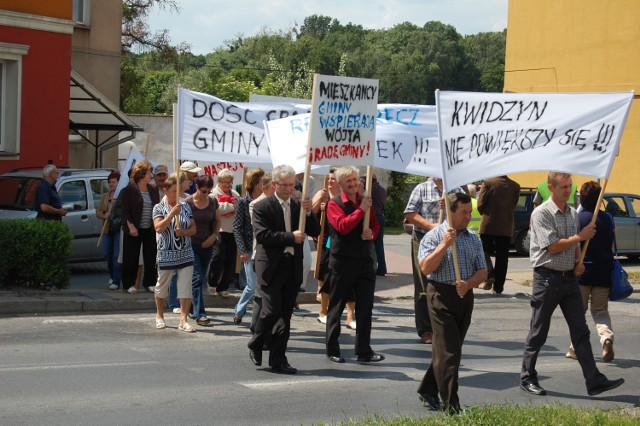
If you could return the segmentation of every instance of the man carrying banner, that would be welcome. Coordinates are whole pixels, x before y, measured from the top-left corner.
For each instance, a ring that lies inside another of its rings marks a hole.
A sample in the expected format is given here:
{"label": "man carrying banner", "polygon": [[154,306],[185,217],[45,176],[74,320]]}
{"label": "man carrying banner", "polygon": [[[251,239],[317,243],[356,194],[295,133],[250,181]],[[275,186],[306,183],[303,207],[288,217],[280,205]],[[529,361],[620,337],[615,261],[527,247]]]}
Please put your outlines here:
{"label": "man carrying banner", "polygon": [[385,357],[373,351],[370,344],[372,313],[376,275],[372,254],[374,250],[373,243],[379,230],[379,224],[372,213],[369,229],[365,229],[364,223],[365,213],[372,205],[371,197],[361,197],[358,193],[358,169],[354,166],[345,166],[337,169],[335,175],[343,191],[327,203],[327,218],[330,223],[331,250],[328,269],[331,291],[327,317],[326,340],[326,355],[332,362],[341,363],[345,362],[340,352],[339,340],[340,332],[340,318],[345,306],[351,295],[355,294],[357,328],[356,333],[355,352],[359,363],[381,362]]}
{"label": "man carrying banner", "polygon": [[[472,214],[472,205],[470,196],[464,193],[449,193],[449,199],[451,224],[444,222],[427,233],[420,243],[418,258],[421,272],[428,277],[427,298],[430,302],[429,307],[433,330],[432,361],[418,389],[419,399],[435,410],[444,409],[453,415],[461,410],[458,395],[458,373],[462,352],[462,345],[471,320],[474,303],[473,288],[477,288],[486,279],[487,273],[482,244],[479,237],[467,229]],[[454,241],[460,272],[461,281],[456,282],[455,268],[452,251]],[[442,396],[442,406],[437,395]]]}
{"label": "man carrying banner", "polygon": [[312,236],[317,236],[319,232],[319,224],[315,215],[311,214],[312,203],[310,197],[306,196],[301,202],[291,197],[295,182],[295,171],[291,166],[282,165],[274,168],[272,175],[275,188],[274,194],[254,204],[252,223],[256,242],[254,265],[258,284],[262,293],[262,309],[252,338],[248,345],[251,361],[257,366],[262,365],[262,352],[265,341],[270,338],[269,364],[274,372],[286,374],[294,374],[298,371],[290,365],[285,354],[290,333],[290,322],[302,278],[303,244],[306,234],[298,228],[302,207],[307,211],[305,231]]}
{"label": "man carrying banner", "polygon": [[591,396],[613,389],[624,383],[624,379],[608,380],[597,368],[595,362],[590,341],[590,332],[586,323],[585,313],[576,278],[584,272],[584,265],[579,262],[581,252],[579,243],[595,236],[595,224],[591,223],[578,232],[579,226],[576,210],[568,204],[572,189],[572,178],[570,174],[550,171],[548,178],[549,199],[533,211],[531,219],[531,242],[530,257],[534,272],[534,278],[531,302],[532,313],[530,330],[525,342],[521,374],[521,389],[533,395],[546,395],[546,391],[539,385],[537,374],[535,367],[540,350],[547,338],[552,315],[556,307],[560,306],[568,326],[572,343],[586,381],[587,392]]}
{"label": "man carrying banner", "polygon": [[[432,329],[428,311],[428,304],[426,296],[427,281],[420,271],[420,266],[417,258],[419,245],[421,240],[427,232],[439,225],[443,188],[442,178],[432,178],[416,186],[412,192],[404,212],[404,217],[413,227],[411,249],[414,290],[415,321],[417,332],[423,344],[432,344]],[[448,192],[465,192],[458,187]]]}

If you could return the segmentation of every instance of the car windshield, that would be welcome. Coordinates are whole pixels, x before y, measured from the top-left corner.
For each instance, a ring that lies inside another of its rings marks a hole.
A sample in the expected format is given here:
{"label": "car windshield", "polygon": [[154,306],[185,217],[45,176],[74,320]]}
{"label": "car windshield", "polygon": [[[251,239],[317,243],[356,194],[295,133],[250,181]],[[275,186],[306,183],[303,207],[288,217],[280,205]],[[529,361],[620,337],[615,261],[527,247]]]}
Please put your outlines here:
{"label": "car windshield", "polygon": [[0,178],[0,208],[6,209],[23,210],[33,210],[37,188],[43,178],[31,177],[4,176]]}

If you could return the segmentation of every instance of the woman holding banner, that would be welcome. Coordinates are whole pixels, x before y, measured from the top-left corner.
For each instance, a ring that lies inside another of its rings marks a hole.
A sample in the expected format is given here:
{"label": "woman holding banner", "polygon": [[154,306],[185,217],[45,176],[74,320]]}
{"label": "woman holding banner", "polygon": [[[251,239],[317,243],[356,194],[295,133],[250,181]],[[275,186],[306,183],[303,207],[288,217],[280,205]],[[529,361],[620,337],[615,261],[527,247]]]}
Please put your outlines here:
{"label": "woman holding banner", "polygon": [[104,221],[102,240],[102,251],[107,263],[110,278],[109,287],[110,290],[117,290],[120,286],[122,272],[120,263],[118,263],[120,240],[121,216],[121,205],[116,202],[115,192],[121,175],[118,171],[113,171],[107,178],[109,188],[109,192],[105,193],[101,198],[96,212],[96,216]]}
{"label": "woman holding banner", "polygon": [[[585,312],[590,305],[591,314],[596,325],[596,329],[600,338],[600,343],[603,349],[602,356],[604,362],[611,362],[614,357],[613,343],[614,337],[611,324],[611,320],[608,310],[608,297],[611,285],[611,278],[613,267],[613,254],[612,249],[615,230],[614,221],[609,214],[599,212],[596,221],[596,233],[589,243],[583,263],[585,267],[584,273],[577,278]],[[583,184],[580,190],[580,200],[583,210],[577,215],[581,229],[592,221],[597,204],[601,187],[597,182],[590,181]],[[572,359],[577,359],[573,346],[571,345],[565,357]]]}

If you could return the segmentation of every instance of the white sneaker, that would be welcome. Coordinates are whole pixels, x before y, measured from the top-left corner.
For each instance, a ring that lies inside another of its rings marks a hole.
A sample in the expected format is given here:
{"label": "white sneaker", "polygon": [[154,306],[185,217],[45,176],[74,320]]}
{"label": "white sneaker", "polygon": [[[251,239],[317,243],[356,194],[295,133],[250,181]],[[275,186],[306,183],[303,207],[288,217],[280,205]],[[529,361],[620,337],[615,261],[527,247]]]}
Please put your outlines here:
{"label": "white sneaker", "polygon": [[127,290],[128,293],[133,294],[137,294],[138,292],[138,290],[134,287],[133,286],[131,287]]}
{"label": "white sneaker", "polygon": [[113,284],[113,280],[111,279],[110,278],[108,283],[109,285]]}
{"label": "white sneaker", "polygon": [[321,324],[326,324],[327,322],[327,316],[318,316],[317,318],[318,322],[323,323]]}
{"label": "white sneaker", "polygon": [[118,285],[111,283],[108,288],[110,289],[108,290],[116,290],[120,287]]}
{"label": "white sneaker", "polygon": [[181,314],[181,308],[177,307],[178,308],[173,308],[173,311],[171,311],[175,314]]}
{"label": "white sneaker", "polygon": [[354,330],[356,329],[356,321],[352,321],[345,326],[348,328]]}

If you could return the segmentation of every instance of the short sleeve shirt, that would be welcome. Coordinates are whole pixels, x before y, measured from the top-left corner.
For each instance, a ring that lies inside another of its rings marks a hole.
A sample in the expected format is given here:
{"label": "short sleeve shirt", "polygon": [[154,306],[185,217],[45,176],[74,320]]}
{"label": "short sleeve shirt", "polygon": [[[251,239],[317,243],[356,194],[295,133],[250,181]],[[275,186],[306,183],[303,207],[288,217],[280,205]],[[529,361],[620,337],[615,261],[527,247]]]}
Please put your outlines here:
{"label": "short sleeve shirt", "polygon": [[549,246],[561,239],[566,239],[576,234],[578,231],[579,222],[576,210],[568,204],[563,212],[550,198],[533,211],[531,218],[531,230],[530,259],[533,267],[544,267],[558,271],[565,271],[572,270],[575,266],[575,249],[578,244],[560,253],[554,254],[550,253],[547,249]]}
{"label": "short sleeve shirt", "polygon": [[41,211],[40,204],[46,204],[54,208],[58,209],[62,208],[61,200],[55,186],[51,184],[46,180],[42,179],[36,191],[36,198],[34,204],[34,208],[38,214],[38,217],[45,219],[61,220],[61,215],[49,214]]}
{"label": "short sleeve shirt", "polygon": [[[193,265],[194,259],[194,255],[191,243],[191,238],[186,236],[176,236],[175,231],[176,217],[173,217],[170,224],[162,234],[156,233],[158,269],[169,270],[178,269]],[[153,219],[166,217],[170,213],[171,209],[165,198],[153,207]],[[182,209],[179,217],[180,225],[183,229],[189,227],[190,221],[193,217],[191,209],[188,204],[181,202]]]}
{"label": "short sleeve shirt", "polygon": [[[416,186],[412,192],[406,207],[403,213],[416,213],[422,217],[433,223],[437,223],[439,218],[439,201],[442,197],[443,193],[431,179]],[[464,192],[459,186],[449,191],[451,193]],[[414,225],[414,230],[424,234],[427,231]]]}
{"label": "short sleeve shirt", "polygon": [[[461,279],[465,280],[472,276],[476,271],[487,268],[481,241],[479,237],[471,230],[466,229],[457,236],[455,244]],[[421,240],[419,249],[418,258],[419,262],[435,251],[438,245],[443,241],[445,233],[449,226],[445,221],[427,233]],[[426,277],[434,281],[453,285],[456,279],[452,251],[452,247],[448,247],[446,252],[438,268]]]}

